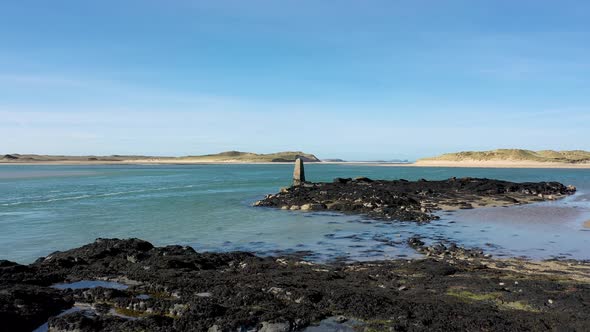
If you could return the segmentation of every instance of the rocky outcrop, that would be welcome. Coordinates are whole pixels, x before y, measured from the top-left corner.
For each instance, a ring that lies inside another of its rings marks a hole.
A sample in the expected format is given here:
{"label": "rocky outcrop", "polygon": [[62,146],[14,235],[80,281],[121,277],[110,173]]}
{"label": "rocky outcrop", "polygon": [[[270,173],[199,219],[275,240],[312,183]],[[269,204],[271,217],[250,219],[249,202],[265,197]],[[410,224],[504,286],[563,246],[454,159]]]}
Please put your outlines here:
{"label": "rocky outcrop", "polygon": [[279,193],[266,196],[263,200],[258,201],[253,205],[295,210],[312,206],[342,212],[364,214],[375,219],[413,221],[428,221],[438,218],[433,212],[437,210],[466,209],[483,206],[502,206],[557,199],[575,193],[577,188],[556,182],[518,183],[498,180],[473,178],[453,178],[441,181],[428,181],[423,179],[418,181],[396,180],[392,181],[374,180],[365,177],[353,178],[337,178],[331,183],[306,183],[281,190]]}
{"label": "rocky outcrop", "polygon": [[[259,257],[246,253],[198,253],[189,247],[177,246],[156,247],[142,240],[99,239],[94,243],[75,249],[54,253],[27,266],[5,261],[0,262],[0,322],[11,331],[28,331],[48,320],[50,331],[234,331],[238,330],[267,331],[296,331],[327,317],[341,316],[363,320],[363,329],[403,331],[454,331],[459,330],[496,331],[585,330],[590,324],[587,308],[590,298],[590,287],[587,282],[568,278],[568,274],[560,271],[559,276],[541,275],[530,276],[525,269],[506,271],[488,267],[492,259],[482,260],[466,251],[465,258],[449,247],[423,260],[401,260],[347,264],[317,264],[290,257]],[[80,280],[111,280],[130,285],[127,289],[94,288],[90,289],[58,289],[50,287],[53,283]],[[579,271],[587,270],[589,266],[571,263]],[[59,313],[75,304],[77,309]],[[416,241],[417,248],[429,248]]]}

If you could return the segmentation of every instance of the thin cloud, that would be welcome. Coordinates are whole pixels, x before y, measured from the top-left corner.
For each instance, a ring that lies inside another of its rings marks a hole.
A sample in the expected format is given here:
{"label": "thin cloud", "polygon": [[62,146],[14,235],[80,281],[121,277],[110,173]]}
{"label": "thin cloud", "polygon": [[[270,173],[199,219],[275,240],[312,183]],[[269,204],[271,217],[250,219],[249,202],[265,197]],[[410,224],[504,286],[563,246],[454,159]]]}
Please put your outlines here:
{"label": "thin cloud", "polygon": [[0,74],[0,84],[7,84],[11,85],[15,84],[20,85],[45,86],[57,86],[62,87],[66,86],[73,87],[71,86],[80,87],[85,86],[87,82],[79,80],[69,78],[54,76],[37,75],[23,74]]}

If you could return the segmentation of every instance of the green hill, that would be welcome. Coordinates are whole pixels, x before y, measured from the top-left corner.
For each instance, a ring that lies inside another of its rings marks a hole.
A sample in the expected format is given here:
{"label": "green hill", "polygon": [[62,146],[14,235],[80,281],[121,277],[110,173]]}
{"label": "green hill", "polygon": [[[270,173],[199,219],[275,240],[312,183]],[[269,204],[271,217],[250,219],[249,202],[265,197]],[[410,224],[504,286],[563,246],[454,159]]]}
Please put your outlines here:
{"label": "green hill", "polygon": [[216,154],[181,157],[180,160],[185,160],[198,161],[200,160],[212,162],[227,162],[231,161],[248,162],[292,162],[301,157],[305,162],[321,162],[318,158],[312,154],[308,154],[303,152],[297,151],[282,152],[266,154],[259,154],[247,152],[233,151],[229,151]]}
{"label": "green hill", "polygon": [[101,156],[73,156],[51,155],[23,154],[12,154],[0,155],[0,163],[41,163],[45,162],[52,163],[124,163],[132,162],[151,163],[189,163],[193,162],[197,163],[202,162],[207,163],[224,162],[222,163],[241,162],[292,162],[301,157],[305,162],[321,162],[316,156],[298,151],[290,152],[282,152],[266,154],[259,154],[246,152],[230,151],[216,154],[176,157],[144,156],[127,156],[123,155]]}
{"label": "green hill", "polygon": [[557,151],[549,150],[535,151],[520,149],[500,149],[489,151],[468,151],[444,154],[438,157],[426,158],[417,161],[450,161],[454,162],[465,161],[515,161],[544,162],[567,163],[579,164],[580,163],[590,163],[590,152],[580,150],[564,151]]}

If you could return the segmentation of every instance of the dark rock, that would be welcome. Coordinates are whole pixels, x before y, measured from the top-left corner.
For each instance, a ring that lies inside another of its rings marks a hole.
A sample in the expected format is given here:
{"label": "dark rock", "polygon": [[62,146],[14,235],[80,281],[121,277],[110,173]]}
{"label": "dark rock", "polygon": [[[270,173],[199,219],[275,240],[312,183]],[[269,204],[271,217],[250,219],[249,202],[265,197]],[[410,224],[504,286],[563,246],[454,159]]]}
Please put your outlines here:
{"label": "dark rock", "polygon": [[[532,280],[527,271],[486,269],[470,260],[454,259],[460,255],[470,256],[471,251],[452,244],[427,246],[415,237],[408,242],[419,250],[436,253],[441,256],[412,261],[400,260],[347,264],[311,264],[294,257],[259,257],[246,253],[199,253],[186,246],[154,247],[145,241],[137,240],[101,239],[83,247],[56,253],[27,266],[0,260],[0,326],[10,331],[30,331],[48,320],[52,331],[231,331],[242,330],[287,331],[298,330],[328,317],[343,316],[362,320],[375,330],[432,331],[491,331],[584,330],[590,323],[586,305],[590,300],[590,289],[587,284],[573,280],[567,283],[549,276],[537,275]],[[132,286],[125,290],[101,288],[69,290],[59,290],[47,286],[51,281],[82,280],[119,280]],[[526,297],[515,291],[498,293],[498,281],[519,279],[519,289],[524,289]],[[497,301],[474,301],[456,297],[471,293],[501,296]],[[520,301],[533,309],[528,311],[507,309],[500,306],[505,303]],[[75,303],[91,304],[94,309],[58,314]],[[548,297],[558,310],[545,310]],[[129,256],[137,257],[137,263],[128,261]]]}
{"label": "dark rock", "polygon": [[0,329],[8,327],[12,327],[9,331],[31,331],[46,322],[49,317],[57,314],[73,305],[71,298],[64,297],[61,291],[41,286],[22,284],[4,284],[0,286]]}
{"label": "dark rock", "polygon": [[415,248],[421,247],[425,245],[426,244],[417,237],[412,237],[407,240],[407,241],[410,247]]}
{"label": "dark rock", "polygon": [[[299,207],[309,204],[324,204],[328,210],[350,213],[363,214],[375,219],[389,220],[417,221],[421,222],[439,219],[433,212],[441,206],[452,206],[462,209],[472,209],[475,203],[494,201],[499,205],[517,204],[547,199],[552,199],[575,193],[575,188],[565,186],[559,182],[516,183],[498,180],[471,178],[452,179],[440,181],[374,180],[364,177],[360,177],[353,180],[337,178],[331,183],[305,183],[269,196],[255,203],[255,206],[260,206],[281,208],[294,206]],[[539,198],[538,194],[543,194],[545,198]]]}
{"label": "dark rock", "polygon": [[336,178],[332,181],[335,183],[345,184],[353,180],[350,178]]}

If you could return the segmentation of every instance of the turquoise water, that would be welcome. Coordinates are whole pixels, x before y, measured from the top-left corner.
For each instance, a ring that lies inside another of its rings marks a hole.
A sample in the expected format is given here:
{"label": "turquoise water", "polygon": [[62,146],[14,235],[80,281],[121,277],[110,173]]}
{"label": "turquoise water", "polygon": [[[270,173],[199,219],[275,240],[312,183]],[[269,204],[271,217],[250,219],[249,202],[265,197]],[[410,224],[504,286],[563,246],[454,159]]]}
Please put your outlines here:
{"label": "turquoise water", "polygon": [[62,250],[86,244],[98,237],[141,238],[158,245],[175,244],[190,245],[199,250],[219,251],[246,250],[268,255],[282,251],[309,251],[312,259],[324,260],[339,257],[359,260],[411,256],[416,254],[404,245],[406,237],[417,234],[431,241],[450,239],[469,246],[478,246],[495,255],[541,258],[562,257],[590,259],[589,244],[590,232],[581,225],[590,218],[590,170],[564,169],[475,169],[328,165],[305,165],[309,181],[330,181],[335,177],[365,176],[386,179],[444,179],[454,176],[488,177],[516,181],[556,180],[579,187],[579,193],[565,200],[518,207],[469,210],[442,215],[443,219],[429,224],[374,222],[359,216],[345,216],[333,213],[311,213],[250,207],[253,202],[289,184],[292,172],[291,165],[170,165],[142,166],[134,165],[112,166],[0,166],[0,258],[26,263],[57,250]]}

